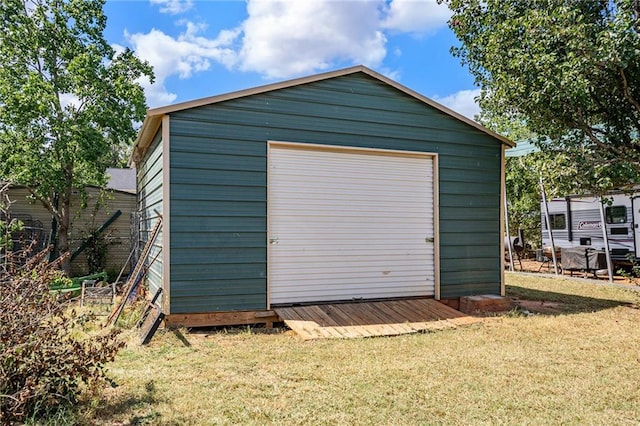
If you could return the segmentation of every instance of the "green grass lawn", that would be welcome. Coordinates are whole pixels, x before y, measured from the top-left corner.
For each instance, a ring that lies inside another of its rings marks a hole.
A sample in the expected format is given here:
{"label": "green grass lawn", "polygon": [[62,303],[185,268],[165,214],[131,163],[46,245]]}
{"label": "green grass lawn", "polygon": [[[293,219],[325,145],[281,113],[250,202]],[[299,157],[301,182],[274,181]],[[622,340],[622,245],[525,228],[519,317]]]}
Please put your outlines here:
{"label": "green grass lawn", "polygon": [[160,331],[147,347],[139,347],[134,339],[110,367],[110,374],[120,386],[106,391],[102,400],[83,414],[86,424],[208,425],[219,424],[340,424],[344,425],[485,424],[556,424],[603,425],[640,423],[640,292],[578,282],[507,274],[508,296],[529,300],[526,306],[476,325],[431,333],[366,339],[303,341],[290,331],[233,330],[225,332]]}

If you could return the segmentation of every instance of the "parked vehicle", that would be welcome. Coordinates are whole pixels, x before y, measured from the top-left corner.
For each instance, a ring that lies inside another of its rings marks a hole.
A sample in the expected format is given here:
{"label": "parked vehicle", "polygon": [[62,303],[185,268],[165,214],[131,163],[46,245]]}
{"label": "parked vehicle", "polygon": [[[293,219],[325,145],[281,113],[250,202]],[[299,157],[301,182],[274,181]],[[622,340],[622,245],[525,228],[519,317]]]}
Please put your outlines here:
{"label": "parked vehicle", "polygon": [[[564,198],[555,198],[548,202],[550,225],[556,248],[586,247],[604,251],[605,245],[602,229],[603,223],[601,219],[601,202],[599,197],[589,196],[568,196]],[[617,264],[629,263],[640,256],[640,192],[632,193],[615,192],[607,195],[609,201],[605,206],[605,224],[610,252],[612,261]],[[551,246],[547,229],[543,205],[541,205],[542,245],[546,248]]]}

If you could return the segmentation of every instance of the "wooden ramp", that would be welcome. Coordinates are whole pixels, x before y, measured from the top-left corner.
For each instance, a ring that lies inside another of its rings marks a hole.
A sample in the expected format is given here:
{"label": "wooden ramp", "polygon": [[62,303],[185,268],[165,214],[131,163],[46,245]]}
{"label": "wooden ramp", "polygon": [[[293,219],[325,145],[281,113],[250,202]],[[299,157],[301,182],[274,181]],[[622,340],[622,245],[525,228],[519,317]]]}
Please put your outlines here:
{"label": "wooden ramp", "polygon": [[449,328],[480,322],[482,319],[468,316],[441,303],[432,299],[407,299],[382,301],[313,305],[275,308],[274,310],[285,323],[305,340],[324,338],[353,338],[396,335]]}

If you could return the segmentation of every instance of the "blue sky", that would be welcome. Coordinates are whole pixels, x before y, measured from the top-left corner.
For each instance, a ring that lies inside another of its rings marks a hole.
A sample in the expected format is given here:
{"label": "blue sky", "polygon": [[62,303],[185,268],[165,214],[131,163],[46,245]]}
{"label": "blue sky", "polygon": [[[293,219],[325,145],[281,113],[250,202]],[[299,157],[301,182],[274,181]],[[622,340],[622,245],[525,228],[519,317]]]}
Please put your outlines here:
{"label": "blue sky", "polygon": [[106,0],[105,11],[108,21],[105,37],[116,48],[130,47],[140,57],[155,67],[156,83],[143,82],[149,106],[156,107],[361,64],[367,66],[388,77],[471,118],[479,111],[474,99],[478,94],[471,75],[448,50],[458,42],[446,23],[450,15],[447,8],[433,0],[272,0],[223,1],[204,0]]}

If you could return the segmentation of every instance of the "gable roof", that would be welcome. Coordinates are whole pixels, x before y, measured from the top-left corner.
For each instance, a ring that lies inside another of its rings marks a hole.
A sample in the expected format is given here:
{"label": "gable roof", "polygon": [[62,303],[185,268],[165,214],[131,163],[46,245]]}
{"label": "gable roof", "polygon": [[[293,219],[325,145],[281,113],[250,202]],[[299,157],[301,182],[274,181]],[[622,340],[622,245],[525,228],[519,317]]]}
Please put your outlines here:
{"label": "gable roof", "polygon": [[343,69],[270,84],[247,89],[170,105],[156,108],[149,109],[135,143],[132,155],[132,160],[140,158],[152,140],[160,124],[162,116],[175,112],[258,94],[339,77],[357,73],[363,73],[399,90],[412,97],[495,138],[508,147],[514,147],[516,143],[490,130],[470,119],[386,77],[362,65],[359,65]]}
{"label": "gable roof", "polygon": [[107,168],[106,173],[109,177],[106,187],[108,189],[113,189],[125,192],[136,193],[136,170],[131,168]]}

